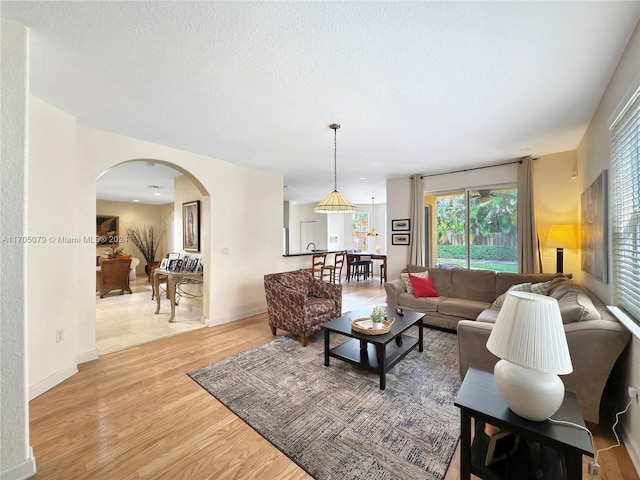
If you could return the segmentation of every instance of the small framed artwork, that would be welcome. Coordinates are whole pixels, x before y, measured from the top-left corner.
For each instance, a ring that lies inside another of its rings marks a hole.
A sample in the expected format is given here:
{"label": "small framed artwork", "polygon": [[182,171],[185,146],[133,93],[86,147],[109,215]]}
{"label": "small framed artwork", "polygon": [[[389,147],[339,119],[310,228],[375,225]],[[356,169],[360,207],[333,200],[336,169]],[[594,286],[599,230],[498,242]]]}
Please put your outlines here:
{"label": "small framed artwork", "polygon": [[164,258],[161,260],[160,269],[162,270],[166,270],[169,262],[168,258]]}
{"label": "small framed artwork", "polygon": [[392,220],[392,231],[410,231],[410,219],[395,219],[397,220]]}
{"label": "small framed artwork", "polygon": [[118,216],[110,216],[96,215],[96,243],[100,245],[105,245],[118,244],[118,238],[119,232],[118,228],[119,218]]}
{"label": "small framed artwork", "polygon": [[409,233],[403,234],[394,234],[396,233],[392,234],[392,245],[410,245],[410,235]]}
{"label": "small framed artwork", "polygon": [[182,220],[183,224],[183,250],[191,252],[199,252],[200,250],[199,207],[199,200],[183,203],[182,208],[182,212],[183,216]]}

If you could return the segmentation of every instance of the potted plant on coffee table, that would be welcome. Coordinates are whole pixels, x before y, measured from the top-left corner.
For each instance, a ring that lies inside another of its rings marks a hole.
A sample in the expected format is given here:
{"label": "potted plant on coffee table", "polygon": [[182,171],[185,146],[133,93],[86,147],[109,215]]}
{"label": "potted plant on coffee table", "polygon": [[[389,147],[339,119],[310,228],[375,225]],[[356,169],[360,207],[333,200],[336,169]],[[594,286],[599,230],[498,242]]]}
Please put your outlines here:
{"label": "potted plant on coffee table", "polygon": [[128,238],[140,252],[146,261],[145,272],[149,280],[152,270],[158,267],[160,262],[156,260],[156,255],[165,232],[164,228],[161,232],[157,227],[146,225],[148,226],[139,226],[126,228]]}

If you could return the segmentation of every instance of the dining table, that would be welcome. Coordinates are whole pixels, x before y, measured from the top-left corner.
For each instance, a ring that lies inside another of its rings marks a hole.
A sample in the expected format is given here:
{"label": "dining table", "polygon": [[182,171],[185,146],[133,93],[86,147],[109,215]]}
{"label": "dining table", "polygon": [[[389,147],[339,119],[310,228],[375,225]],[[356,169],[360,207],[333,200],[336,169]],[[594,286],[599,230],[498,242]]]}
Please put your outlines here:
{"label": "dining table", "polygon": [[[346,267],[347,265],[346,281],[349,282],[351,278],[351,265],[353,261],[359,261],[362,256],[369,257],[373,260],[382,260],[381,268],[382,266],[381,275],[381,284],[387,281],[387,257],[386,253],[369,252],[364,251],[360,252],[346,252]],[[373,277],[373,271],[372,274]]]}

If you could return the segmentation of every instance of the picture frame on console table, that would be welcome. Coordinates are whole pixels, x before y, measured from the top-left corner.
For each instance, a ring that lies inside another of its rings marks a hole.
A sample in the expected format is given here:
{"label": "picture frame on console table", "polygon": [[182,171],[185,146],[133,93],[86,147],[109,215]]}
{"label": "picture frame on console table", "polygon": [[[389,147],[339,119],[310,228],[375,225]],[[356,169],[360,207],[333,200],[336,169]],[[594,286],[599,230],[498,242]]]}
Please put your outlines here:
{"label": "picture frame on console table", "polygon": [[604,283],[608,283],[608,236],[607,232],[608,220],[608,198],[608,179],[607,170],[603,170],[593,183],[582,193],[581,200],[581,227],[582,231],[581,240],[582,256],[581,269],[585,272]]}
{"label": "picture frame on console table", "polygon": [[199,252],[200,250],[199,202],[199,200],[188,202],[182,204],[182,212],[183,216],[182,220],[183,224],[183,250],[189,252]]}
{"label": "picture frame on console table", "polygon": [[392,231],[410,231],[410,219],[394,219],[396,220],[392,220]]}
{"label": "picture frame on console table", "polygon": [[398,234],[394,233],[393,235],[392,233],[392,245],[410,245],[410,234],[408,233]]}

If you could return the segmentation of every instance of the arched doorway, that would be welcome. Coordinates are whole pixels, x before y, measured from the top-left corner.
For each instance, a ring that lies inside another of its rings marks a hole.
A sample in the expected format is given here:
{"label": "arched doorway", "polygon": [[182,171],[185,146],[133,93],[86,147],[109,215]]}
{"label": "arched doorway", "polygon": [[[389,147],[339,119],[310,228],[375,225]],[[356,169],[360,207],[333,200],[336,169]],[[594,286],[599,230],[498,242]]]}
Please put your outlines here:
{"label": "arched doorway", "polygon": [[[97,234],[96,251],[96,262],[115,253],[131,257],[133,266],[129,275],[129,286],[132,293],[121,295],[119,289],[106,293],[102,299],[96,291],[96,349],[99,356],[205,326],[205,316],[208,306],[208,289],[206,285],[189,285],[181,289],[174,322],[169,324],[170,304],[165,292],[161,297],[161,313],[155,314],[157,300],[152,300],[152,287],[145,270],[147,258],[131,239],[131,234],[140,233],[143,240],[152,239],[157,246],[156,255],[158,261],[171,253],[187,254],[192,258],[199,258],[202,264],[208,264],[206,239],[201,236],[196,251],[191,247],[187,253],[183,247],[182,205],[197,202],[199,209],[199,224],[201,233],[209,226],[209,195],[201,183],[187,171],[175,164],[153,159],[134,159],[114,165],[96,178],[96,226],[98,234],[101,222],[108,222],[114,235],[105,240]],[[98,285],[100,273],[96,273],[96,280]],[[96,265],[97,272],[102,267]]]}

